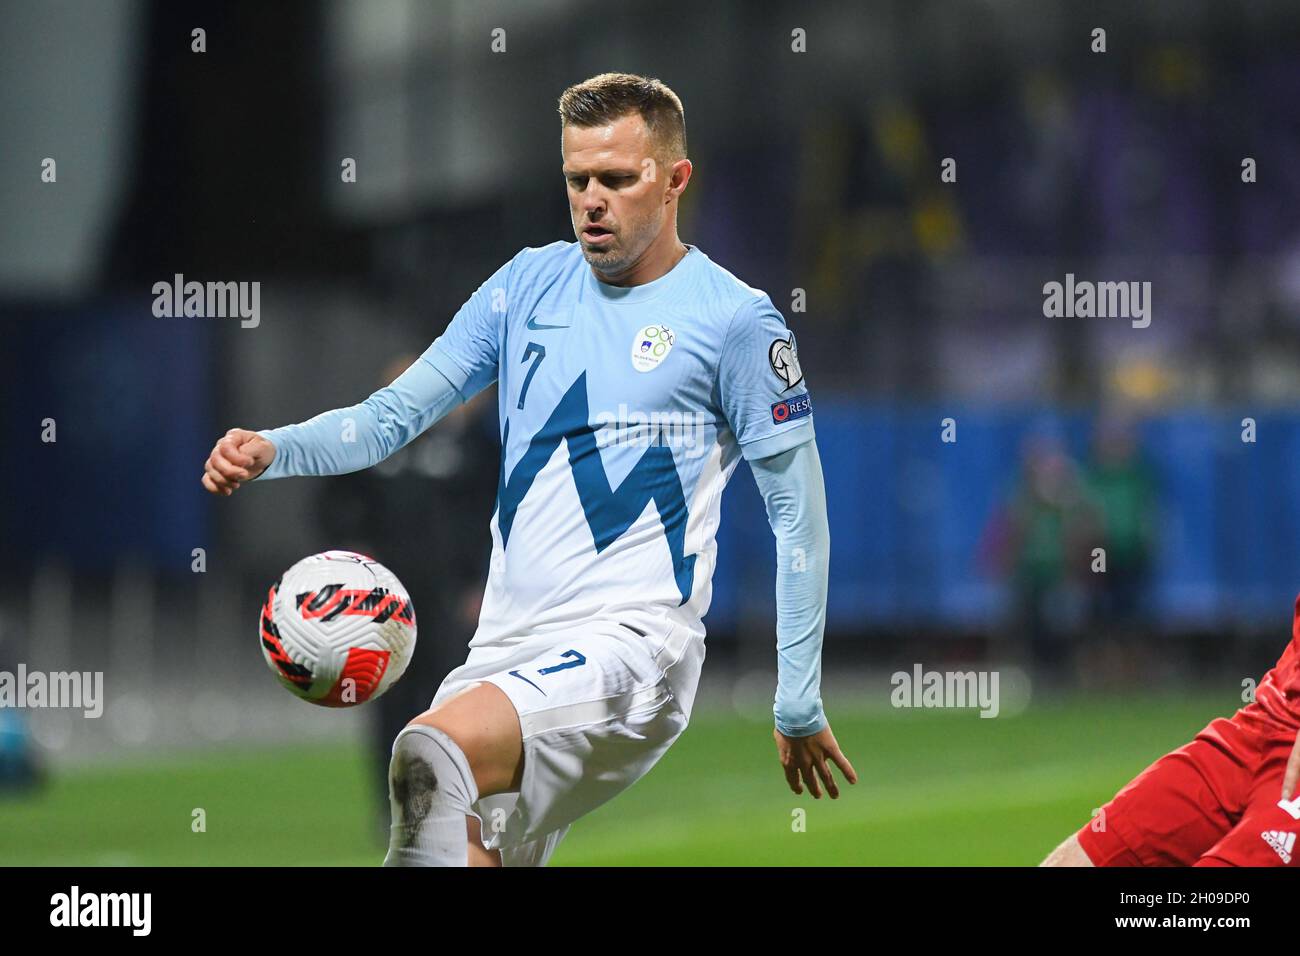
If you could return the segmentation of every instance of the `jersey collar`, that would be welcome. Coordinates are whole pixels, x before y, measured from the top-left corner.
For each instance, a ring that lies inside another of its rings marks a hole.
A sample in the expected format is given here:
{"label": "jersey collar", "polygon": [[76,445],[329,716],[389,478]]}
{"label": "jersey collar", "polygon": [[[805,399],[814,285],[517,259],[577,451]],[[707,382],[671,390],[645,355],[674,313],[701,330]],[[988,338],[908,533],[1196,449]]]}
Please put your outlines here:
{"label": "jersey collar", "polygon": [[680,280],[689,269],[703,254],[694,246],[684,242],[688,252],[664,275],[648,283],[628,287],[612,286],[597,279],[589,264],[582,260],[587,276],[587,284],[599,300],[617,304],[644,302],[657,296]]}

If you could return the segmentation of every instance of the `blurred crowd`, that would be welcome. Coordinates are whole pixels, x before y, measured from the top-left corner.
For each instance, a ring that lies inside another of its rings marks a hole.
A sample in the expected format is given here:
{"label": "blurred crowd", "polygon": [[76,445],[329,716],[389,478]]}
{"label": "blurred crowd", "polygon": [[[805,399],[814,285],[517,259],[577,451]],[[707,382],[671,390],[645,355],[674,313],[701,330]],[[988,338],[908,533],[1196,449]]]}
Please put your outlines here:
{"label": "blurred crowd", "polygon": [[1125,646],[1140,640],[1148,611],[1148,591],[1160,492],[1127,421],[1108,419],[1097,424],[1088,461],[1073,460],[1059,437],[1046,429],[1025,439],[1016,489],[990,521],[985,558],[1009,580],[1013,596],[1009,618],[1013,635],[1021,640],[1024,655],[1044,677],[1063,680],[1098,672],[1100,656],[1122,656]]}

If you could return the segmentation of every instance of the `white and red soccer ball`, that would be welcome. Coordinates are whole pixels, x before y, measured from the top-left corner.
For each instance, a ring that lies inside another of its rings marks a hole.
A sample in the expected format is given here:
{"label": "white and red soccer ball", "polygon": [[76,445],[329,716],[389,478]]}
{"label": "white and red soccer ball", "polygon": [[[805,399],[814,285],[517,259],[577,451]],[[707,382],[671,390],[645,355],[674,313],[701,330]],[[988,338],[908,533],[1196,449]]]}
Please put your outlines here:
{"label": "white and red soccer ball", "polygon": [[281,683],[295,695],[314,704],[335,707],[353,706],[378,697],[400,678],[410,662],[416,641],[416,621],[410,598],[395,574],[367,555],[346,551],[326,551],[297,561],[271,588],[260,616],[260,641],[265,661]]}

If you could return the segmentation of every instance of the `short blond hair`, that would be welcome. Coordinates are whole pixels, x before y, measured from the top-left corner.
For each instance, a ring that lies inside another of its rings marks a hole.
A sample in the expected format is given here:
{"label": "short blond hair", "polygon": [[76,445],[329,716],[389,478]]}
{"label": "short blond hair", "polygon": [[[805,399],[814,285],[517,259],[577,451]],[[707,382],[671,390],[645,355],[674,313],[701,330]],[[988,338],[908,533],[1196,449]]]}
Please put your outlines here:
{"label": "short blond hair", "polygon": [[665,158],[673,160],[686,158],[686,138],[683,106],[680,99],[668,86],[657,79],[626,73],[603,73],[569,87],[560,97],[558,107],[562,120],[562,128],[570,125],[581,128],[599,126],[635,112],[641,116],[652,138],[663,152]]}

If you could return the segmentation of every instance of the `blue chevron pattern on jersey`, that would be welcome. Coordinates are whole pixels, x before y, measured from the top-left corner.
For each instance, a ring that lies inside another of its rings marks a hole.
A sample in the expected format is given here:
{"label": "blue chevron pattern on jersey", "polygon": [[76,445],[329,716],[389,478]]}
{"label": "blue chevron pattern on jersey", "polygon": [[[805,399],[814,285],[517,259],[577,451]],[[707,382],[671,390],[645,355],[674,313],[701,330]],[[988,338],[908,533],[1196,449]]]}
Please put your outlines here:
{"label": "blue chevron pattern on jersey", "polygon": [[[507,481],[503,454],[498,490],[498,523],[503,545],[507,547],[516,512],[543,467],[549,461],[562,439],[567,442],[569,462],[587,523],[592,533],[597,553],[604,551],[628,530],[652,500],[663,523],[682,605],[690,598],[697,555],[684,555],[688,509],[671,448],[659,441],[650,446],[617,489],[611,487],[590,421],[586,375],[584,371],[567,391],[543,426],[537,431]],[[506,421],[502,447],[508,447],[510,422]]]}

